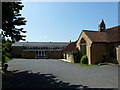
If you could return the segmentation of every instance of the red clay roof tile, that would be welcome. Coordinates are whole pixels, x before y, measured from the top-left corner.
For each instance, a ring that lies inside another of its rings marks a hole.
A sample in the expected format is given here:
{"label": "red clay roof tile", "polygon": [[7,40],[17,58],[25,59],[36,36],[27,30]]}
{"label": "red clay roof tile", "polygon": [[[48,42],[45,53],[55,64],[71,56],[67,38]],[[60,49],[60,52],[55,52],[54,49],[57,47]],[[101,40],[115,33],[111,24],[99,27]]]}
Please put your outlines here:
{"label": "red clay roof tile", "polygon": [[64,50],[63,52],[70,52],[76,48],[76,42],[71,42]]}
{"label": "red clay roof tile", "polygon": [[120,26],[116,26],[116,27],[109,28],[101,32],[99,31],[92,31],[84,30],[82,31],[86,33],[85,34],[89,37],[92,42],[120,42]]}

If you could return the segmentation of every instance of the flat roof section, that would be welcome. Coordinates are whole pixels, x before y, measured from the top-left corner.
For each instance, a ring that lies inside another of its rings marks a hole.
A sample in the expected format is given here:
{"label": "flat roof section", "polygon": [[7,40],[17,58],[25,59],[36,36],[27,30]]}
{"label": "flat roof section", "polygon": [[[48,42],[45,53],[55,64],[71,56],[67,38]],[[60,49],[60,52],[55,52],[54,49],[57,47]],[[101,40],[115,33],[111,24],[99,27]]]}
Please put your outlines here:
{"label": "flat roof section", "polygon": [[51,47],[55,47],[59,46],[60,47],[66,46],[71,42],[17,42],[11,45],[14,46],[40,46],[38,47],[42,46],[40,47],[45,46],[47,47],[47,46]]}

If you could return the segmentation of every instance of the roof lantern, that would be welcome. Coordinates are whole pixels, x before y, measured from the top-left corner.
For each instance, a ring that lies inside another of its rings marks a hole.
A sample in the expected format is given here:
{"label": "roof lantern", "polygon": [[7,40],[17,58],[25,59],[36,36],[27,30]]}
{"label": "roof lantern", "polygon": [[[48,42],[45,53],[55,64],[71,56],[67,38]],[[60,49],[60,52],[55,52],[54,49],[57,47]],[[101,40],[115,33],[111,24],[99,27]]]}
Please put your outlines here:
{"label": "roof lantern", "polygon": [[106,26],[103,19],[102,19],[99,24],[98,27],[98,31],[102,32],[103,31],[106,29]]}

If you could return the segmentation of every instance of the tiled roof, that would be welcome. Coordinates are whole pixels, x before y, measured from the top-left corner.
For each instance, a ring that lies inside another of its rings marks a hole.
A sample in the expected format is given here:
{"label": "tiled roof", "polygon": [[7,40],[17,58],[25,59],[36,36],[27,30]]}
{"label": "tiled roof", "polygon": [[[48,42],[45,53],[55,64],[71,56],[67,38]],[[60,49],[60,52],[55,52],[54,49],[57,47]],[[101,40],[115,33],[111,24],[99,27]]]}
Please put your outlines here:
{"label": "tiled roof", "polygon": [[66,46],[71,42],[17,42],[11,45],[14,46],[40,46],[40,47],[44,46],[55,47],[59,47],[57,46],[61,47]]}
{"label": "tiled roof", "polygon": [[76,45],[76,42],[71,42],[64,50],[64,52],[70,52],[75,49]]}
{"label": "tiled roof", "polygon": [[106,42],[106,34],[107,36],[106,32],[93,31],[88,31],[84,30],[85,33],[89,38],[92,42]]}
{"label": "tiled roof", "polygon": [[116,27],[109,28],[101,32],[99,31],[92,31],[84,30],[82,31],[86,33],[85,34],[89,37],[92,42],[120,42],[120,36],[119,38],[120,34],[120,26],[116,26]]}
{"label": "tiled roof", "polygon": [[120,42],[120,25],[118,26],[106,29],[105,31],[107,32],[107,42]]}

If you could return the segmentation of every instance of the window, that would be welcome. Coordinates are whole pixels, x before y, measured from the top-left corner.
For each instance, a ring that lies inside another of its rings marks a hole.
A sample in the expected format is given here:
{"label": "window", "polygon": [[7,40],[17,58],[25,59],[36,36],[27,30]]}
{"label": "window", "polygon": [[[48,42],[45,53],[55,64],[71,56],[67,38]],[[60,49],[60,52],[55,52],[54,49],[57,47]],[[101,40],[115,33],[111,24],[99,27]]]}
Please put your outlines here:
{"label": "window", "polygon": [[83,45],[86,45],[86,41],[82,38],[80,42],[82,46]]}
{"label": "window", "polygon": [[84,38],[82,38],[80,42],[80,48],[82,55],[86,55],[86,42]]}

